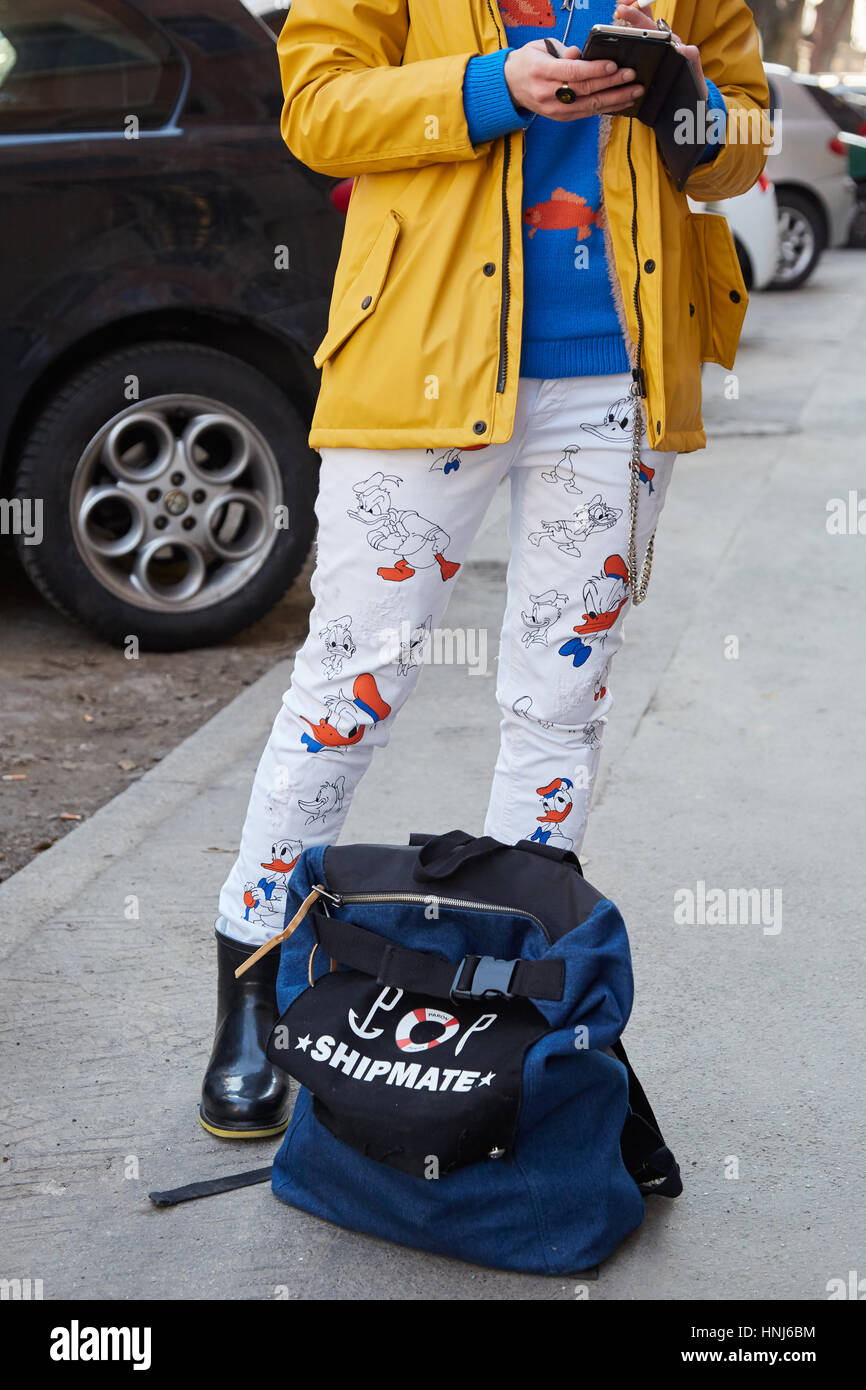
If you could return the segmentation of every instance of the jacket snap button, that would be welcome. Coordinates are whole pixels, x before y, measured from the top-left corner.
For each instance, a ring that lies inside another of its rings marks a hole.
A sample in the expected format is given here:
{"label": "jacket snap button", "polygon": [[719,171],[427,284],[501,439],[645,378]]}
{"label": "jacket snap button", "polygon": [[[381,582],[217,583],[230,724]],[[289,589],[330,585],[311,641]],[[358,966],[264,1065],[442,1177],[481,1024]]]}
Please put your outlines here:
{"label": "jacket snap button", "polygon": [[367,309],[372,302],[372,298],[368,294],[363,300],[361,304],[362,309]]}
{"label": "jacket snap button", "polygon": [[730,291],[730,299],[735,303],[739,303],[741,299],[741,295],[735,290]]}
{"label": "jacket snap button", "polygon": [[644,268],[647,273],[652,273],[655,269],[655,260],[649,259],[644,263]]}
{"label": "jacket snap button", "polygon": [[691,303],[689,303],[689,310],[690,316],[694,316],[695,312],[695,306]]}
{"label": "jacket snap button", "polygon": [[496,269],[494,262],[486,262],[483,267],[483,272],[485,276],[494,276]]}
{"label": "jacket snap button", "polygon": [[487,428],[486,422],[478,420],[473,426],[473,431],[479,435],[485,433]]}

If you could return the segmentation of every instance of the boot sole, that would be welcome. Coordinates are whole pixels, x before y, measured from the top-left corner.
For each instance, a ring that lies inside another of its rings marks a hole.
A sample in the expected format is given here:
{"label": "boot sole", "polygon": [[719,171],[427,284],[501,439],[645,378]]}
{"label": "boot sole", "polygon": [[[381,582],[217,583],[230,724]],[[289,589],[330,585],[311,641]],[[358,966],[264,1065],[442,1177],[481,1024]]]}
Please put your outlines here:
{"label": "boot sole", "polygon": [[274,1127],[255,1129],[234,1129],[216,1126],[205,1119],[199,1109],[198,1117],[201,1124],[208,1132],[216,1137],[227,1139],[257,1139],[277,1136],[285,1131],[288,1126],[289,1119]]}

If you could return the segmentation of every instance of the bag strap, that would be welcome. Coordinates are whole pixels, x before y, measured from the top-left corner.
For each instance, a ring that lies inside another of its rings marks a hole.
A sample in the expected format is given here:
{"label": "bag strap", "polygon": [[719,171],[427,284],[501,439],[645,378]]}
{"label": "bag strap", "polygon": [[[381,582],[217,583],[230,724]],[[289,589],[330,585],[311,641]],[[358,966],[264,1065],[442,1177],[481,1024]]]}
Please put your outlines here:
{"label": "bag strap", "polygon": [[368,975],[384,985],[458,1002],[498,996],[531,1000],[560,1001],[564,994],[565,970],[563,959],[501,961],[489,956],[466,955],[458,964],[440,954],[402,946],[387,938],[316,910],[310,910],[310,919],[320,947],[331,957],[344,965]]}
{"label": "bag strap", "polygon": [[271,1178],[272,1166],[189,1184],[170,1190],[149,1192],[148,1197],[158,1207],[172,1206],[183,1202],[238,1189],[267,1181]]}
{"label": "bag strap", "polygon": [[621,1136],[621,1150],[625,1165],[643,1195],[658,1195],[676,1199],[683,1191],[680,1169],[672,1152],[666,1145],[654,1114],[639,1080],[630,1063],[620,1038],[609,1051],[626,1067],[629,1089],[629,1112]]}

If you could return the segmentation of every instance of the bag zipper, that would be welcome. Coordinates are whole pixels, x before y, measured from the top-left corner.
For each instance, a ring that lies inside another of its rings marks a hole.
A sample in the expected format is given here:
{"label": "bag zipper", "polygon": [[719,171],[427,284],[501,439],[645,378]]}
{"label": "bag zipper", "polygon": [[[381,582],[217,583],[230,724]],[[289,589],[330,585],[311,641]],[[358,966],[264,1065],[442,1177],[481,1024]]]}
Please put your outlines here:
{"label": "bag zipper", "polygon": [[[497,393],[504,393],[507,377],[507,324],[510,301],[510,220],[507,197],[507,184],[511,153],[511,143],[510,136],[506,134],[505,139],[501,193],[503,226],[502,243],[502,291],[500,317],[499,361],[498,366]],[[499,50],[503,47],[501,32],[492,7],[491,0],[487,0],[487,7],[496,28]]]}
{"label": "bag zipper", "polygon": [[397,903],[404,902],[428,905],[434,904],[468,910],[491,911],[504,912],[529,918],[538,926],[548,943],[552,945],[552,940],[543,922],[537,916],[525,909],[499,904],[445,897],[431,894],[389,892],[348,894],[332,892],[320,884],[314,884],[314,889],[321,896],[331,901],[336,905],[370,903]]}

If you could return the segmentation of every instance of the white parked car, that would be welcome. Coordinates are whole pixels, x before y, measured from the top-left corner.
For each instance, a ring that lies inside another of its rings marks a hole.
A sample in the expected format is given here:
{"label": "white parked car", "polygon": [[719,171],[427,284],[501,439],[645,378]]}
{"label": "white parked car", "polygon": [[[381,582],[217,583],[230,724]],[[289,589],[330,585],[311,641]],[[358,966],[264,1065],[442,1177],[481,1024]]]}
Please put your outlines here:
{"label": "white parked car", "polygon": [[854,215],[856,187],[849,173],[848,148],[839,135],[850,127],[851,111],[814,76],[792,72],[788,67],[768,63],[764,65],[770,91],[770,114],[782,110],[781,147],[768,160],[766,171],[775,184],[779,215],[780,242],[778,267],[772,287],[782,289],[799,287],[812,274],[824,248],[846,245]]}
{"label": "white parked car", "polygon": [[730,226],[746,286],[750,291],[764,289],[771,283],[775,275],[778,257],[778,216],[775,192],[772,183],[764,172],[749,192],[735,198],[702,204],[689,200],[692,211],[703,211],[725,215]]}

